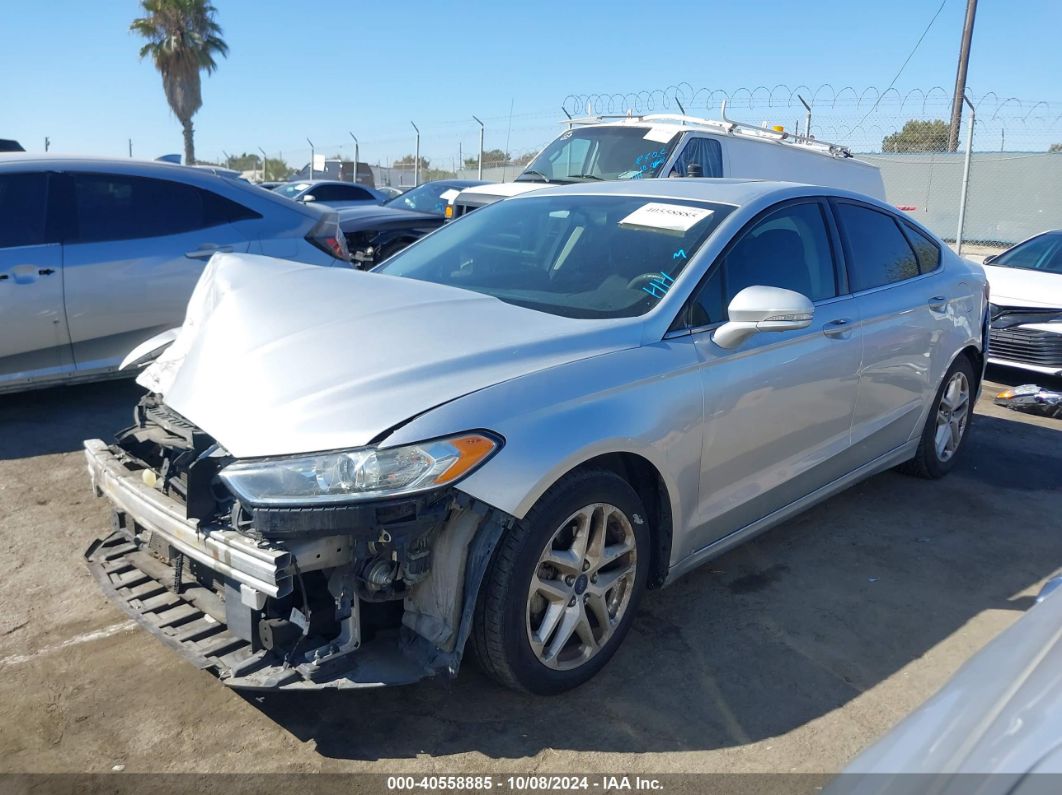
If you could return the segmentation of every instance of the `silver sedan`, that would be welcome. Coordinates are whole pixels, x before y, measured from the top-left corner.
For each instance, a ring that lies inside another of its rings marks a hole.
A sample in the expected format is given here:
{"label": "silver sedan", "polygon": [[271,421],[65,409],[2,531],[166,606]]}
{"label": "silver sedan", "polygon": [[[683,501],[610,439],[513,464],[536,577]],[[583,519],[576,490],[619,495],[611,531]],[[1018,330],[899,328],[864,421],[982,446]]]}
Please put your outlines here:
{"label": "silver sedan", "polygon": [[86,452],[94,486],[115,504],[117,529],[88,552],[103,588],[154,633],[236,688],[358,687],[406,682],[441,671],[455,674],[467,642],[487,673],[506,685],[546,695],[579,685],[599,671],[619,647],[643,594],[865,477],[896,465],[921,477],[942,478],[960,456],[983,371],[987,304],[985,275],[908,217],[871,198],[827,188],[735,180],[669,180],[561,187],[498,203],[434,232],[369,273],[308,268],[249,256],[217,256],[200,282],[178,339],[139,378],[150,391],[137,410],[138,423],[111,445],[90,439]]}

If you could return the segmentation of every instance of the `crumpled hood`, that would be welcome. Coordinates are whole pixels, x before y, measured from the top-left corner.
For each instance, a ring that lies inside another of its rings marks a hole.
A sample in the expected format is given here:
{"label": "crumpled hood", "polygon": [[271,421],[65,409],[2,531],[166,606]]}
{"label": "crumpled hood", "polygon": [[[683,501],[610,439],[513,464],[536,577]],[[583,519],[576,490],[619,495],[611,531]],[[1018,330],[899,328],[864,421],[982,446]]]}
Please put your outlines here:
{"label": "crumpled hood", "polygon": [[984,265],[984,270],[989,281],[992,303],[1001,306],[1024,307],[1062,307],[1062,275],[1032,270]]}
{"label": "crumpled hood", "polygon": [[[518,307],[470,291],[403,278],[344,269],[309,266],[257,255],[217,254],[211,259],[190,299],[186,320],[173,344],[137,379],[142,385],[163,395],[166,404],[211,435],[237,458],[280,455],[363,446],[401,422],[455,398],[528,373],[639,344],[641,327],[628,321],[576,320]],[[454,432],[478,427],[472,416],[467,427]]]}

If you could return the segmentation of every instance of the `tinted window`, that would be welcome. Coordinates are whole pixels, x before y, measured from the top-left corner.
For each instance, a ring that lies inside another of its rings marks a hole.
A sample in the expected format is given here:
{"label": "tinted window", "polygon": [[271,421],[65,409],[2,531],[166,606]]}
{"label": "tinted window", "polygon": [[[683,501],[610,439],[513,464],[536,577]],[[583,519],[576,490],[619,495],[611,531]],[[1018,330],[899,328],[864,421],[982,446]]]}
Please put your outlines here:
{"label": "tinted window", "polygon": [[47,187],[47,179],[45,174],[36,173],[14,174],[0,175],[0,248],[5,248],[40,244],[45,242]]}
{"label": "tinted window", "polygon": [[88,242],[143,238],[176,234],[232,221],[260,217],[257,213],[215,194],[181,183],[165,180],[117,175],[81,174],[75,176],[75,201],[78,223],[77,242]]}
{"label": "tinted window", "polygon": [[780,287],[798,292],[815,301],[838,296],[835,265],[827,227],[820,203],[813,202],[785,206],[769,214],[743,233],[716,264],[712,273],[700,292],[692,309],[691,325],[698,326],[725,321],[727,317],[726,308],[735,295],[747,287],[757,285]]}
{"label": "tinted window", "polygon": [[1045,267],[1051,259],[1052,252],[1057,252],[1062,246],[1062,235],[1044,234],[1027,241],[1003,253],[988,264],[993,266],[1026,269],[1038,269],[1058,271],[1050,267]]}
{"label": "tinted window", "polygon": [[689,140],[683,148],[672,169],[672,174],[685,177],[690,176],[689,171],[690,164],[695,163],[700,166],[700,177],[722,177],[722,156],[720,143],[716,139],[705,137],[694,137]]}
{"label": "tinted window", "polygon": [[353,186],[331,185],[320,185],[311,189],[310,193],[319,201],[353,200],[370,201],[374,199],[372,195],[363,189]]}
{"label": "tinted window", "polygon": [[908,224],[903,224],[903,228],[911,245],[915,252],[921,273],[929,273],[939,268],[941,255],[939,246],[926,235]]}
{"label": "tinted window", "polygon": [[859,291],[902,281],[919,274],[919,267],[914,252],[894,219],[888,214],[862,206],[839,202],[837,210],[848,250],[847,265],[852,291]]}
{"label": "tinted window", "polygon": [[384,262],[376,271],[470,290],[521,306],[553,314],[581,318],[611,318],[641,315],[656,306],[697,250],[731,208],[719,205],[671,199],[652,202],[644,198],[614,195],[594,196],[568,194],[548,197],[532,197],[494,203],[444,227]]}

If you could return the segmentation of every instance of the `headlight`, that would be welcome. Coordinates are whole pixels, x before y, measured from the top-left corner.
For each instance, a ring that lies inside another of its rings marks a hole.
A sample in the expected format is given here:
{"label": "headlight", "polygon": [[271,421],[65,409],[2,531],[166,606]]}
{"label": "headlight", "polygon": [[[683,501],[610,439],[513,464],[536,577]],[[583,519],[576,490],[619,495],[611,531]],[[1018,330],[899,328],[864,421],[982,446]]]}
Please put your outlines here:
{"label": "headlight", "polygon": [[223,469],[218,475],[242,501],[250,505],[274,506],[339,503],[424,492],[452,483],[484,463],[501,446],[496,439],[481,433],[472,433],[408,446],[383,449],[371,448],[279,458],[234,462]]}

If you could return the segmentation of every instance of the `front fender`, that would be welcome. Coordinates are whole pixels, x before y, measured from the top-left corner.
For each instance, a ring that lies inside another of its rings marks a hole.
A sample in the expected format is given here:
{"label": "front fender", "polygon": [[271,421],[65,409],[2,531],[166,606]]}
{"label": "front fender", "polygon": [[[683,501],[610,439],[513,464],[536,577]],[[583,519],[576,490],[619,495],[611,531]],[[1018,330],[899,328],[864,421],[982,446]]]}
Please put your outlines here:
{"label": "front fender", "polygon": [[668,493],[676,537],[696,501],[699,486],[703,403],[697,354],[688,337],[615,352],[534,373],[473,393],[437,408],[407,423],[386,439],[387,446],[409,443],[474,428],[486,428],[504,437],[505,445],[485,466],[457,485],[457,489],[518,519],[523,517],[548,488],[585,461],[609,453],[632,453],[643,457],[658,470]]}

